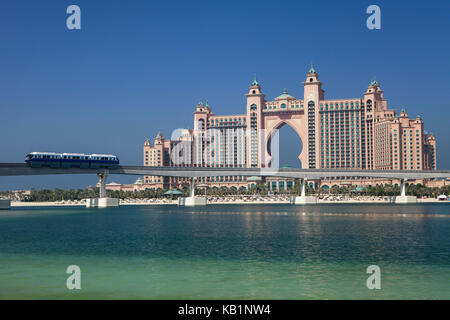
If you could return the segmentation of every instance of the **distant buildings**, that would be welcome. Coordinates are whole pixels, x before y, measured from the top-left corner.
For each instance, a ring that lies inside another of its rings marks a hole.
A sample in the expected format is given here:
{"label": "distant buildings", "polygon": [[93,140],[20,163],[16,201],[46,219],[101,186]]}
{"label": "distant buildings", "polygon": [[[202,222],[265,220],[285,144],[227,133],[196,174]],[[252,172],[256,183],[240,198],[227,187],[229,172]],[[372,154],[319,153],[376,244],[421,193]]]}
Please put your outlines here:
{"label": "distant buildings", "polygon": [[[387,102],[378,82],[373,79],[361,98],[335,99],[325,99],[325,94],[317,72],[312,65],[303,84],[304,94],[301,100],[289,94],[286,89],[272,101],[266,100],[261,87],[255,77],[246,96],[246,113],[222,116],[213,113],[210,105],[198,102],[194,114],[194,130],[180,130],[174,140],[165,139],[160,132],[152,143],[147,139],[143,147],[143,162],[145,166],[245,167],[261,168],[270,166],[272,160],[270,152],[274,148],[270,145],[276,130],[285,125],[291,126],[302,140],[303,148],[298,153],[303,168],[353,168],[373,170],[418,170],[427,169],[436,170],[436,140],[434,136],[425,132],[422,119],[418,116],[412,120],[403,109],[398,116],[395,111],[387,109]],[[293,185],[292,179],[265,179],[257,182],[258,177],[229,176],[231,177],[207,177],[199,180],[211,186],[223,186],[248,188],[257,183],[266,183],[270,190],[287,189]],[[172,188],[187,185],[187,180],[182,178],[156,177],[145,176],[143,180],[143,188]],[[316,187],[329,187],[335,184],[376,184],[373,180],[342,179],[336,177],[320,181],[310,182]]]}

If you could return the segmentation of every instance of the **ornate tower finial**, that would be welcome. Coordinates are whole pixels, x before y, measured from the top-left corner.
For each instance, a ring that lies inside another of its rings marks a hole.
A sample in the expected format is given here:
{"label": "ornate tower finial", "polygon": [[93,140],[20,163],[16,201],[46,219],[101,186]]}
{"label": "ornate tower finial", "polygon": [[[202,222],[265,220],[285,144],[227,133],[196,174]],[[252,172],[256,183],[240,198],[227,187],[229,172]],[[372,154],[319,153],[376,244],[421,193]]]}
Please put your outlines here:
{"label": "ornate tower finial", "polygon": [[257,80],[256,75],[257,74],[254,74],[254,79],[251,85],[254,86],[256,85],[257,87],[259,84]]}
{"label": "ornate tower finial", "polygon": [[380,84],[377,82],[375,75],[371,80],[369,84],[369,86],[376,86]]}
{"label": "ornate tower finial", "polygon": [[313,62],[311,62],[309,71],[307,72],[310,74],[315,74],[317,73],[314,68]]}

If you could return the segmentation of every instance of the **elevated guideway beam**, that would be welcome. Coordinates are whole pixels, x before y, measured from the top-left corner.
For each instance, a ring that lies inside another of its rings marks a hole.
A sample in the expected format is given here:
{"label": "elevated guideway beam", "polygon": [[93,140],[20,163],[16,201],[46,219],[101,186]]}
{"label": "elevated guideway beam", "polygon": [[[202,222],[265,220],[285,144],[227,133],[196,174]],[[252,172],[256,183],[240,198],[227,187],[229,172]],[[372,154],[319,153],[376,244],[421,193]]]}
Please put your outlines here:
{"label": "elevated guideway beam", "polygon": [[[116,169],[108,169],[109,174],[140,175],[176,177],[184,177],[188,178],[197,177],[222,176],[232,176],[236,175],[245,176],[256,176],[306,179],[311,180],[332,177],[354,177],[375,178],[398,179],[431,179],[435,178],[440,179],[450,178],[450,171],[414,170],[377,170],[309,169],[283,168],[278,169],[252,168],[209,168],[187,167],[160,167],[138,166],[120,166]],[[51,168],[47,167],[37,168],[33,168],[23,163],[0,163],[0,176],[48,175],[63,174],[94,174],[101,173],[106,169],[57,168]]]}

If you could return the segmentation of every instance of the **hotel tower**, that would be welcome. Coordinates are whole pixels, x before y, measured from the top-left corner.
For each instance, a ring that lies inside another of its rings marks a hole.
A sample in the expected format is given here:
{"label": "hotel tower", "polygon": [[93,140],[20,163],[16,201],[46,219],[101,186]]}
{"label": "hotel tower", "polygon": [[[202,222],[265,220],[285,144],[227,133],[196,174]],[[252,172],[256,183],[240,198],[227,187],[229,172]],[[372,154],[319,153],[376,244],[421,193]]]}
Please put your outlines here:
{"label": "hotel tower", "polygon": [[[404,109],[398,114],[393,110],[389,110],[379,83],[373,78],[362,97],[343,99],[325,99],[325,94],[318,74],[312,65],[303,84],[304,93],[302,100],[291,95],[285,90],[272,101],[267,101],[260,85],[255,78],[246,95],[246,113],[222,116],[214,114],[208,103],[198,102],[194,112],[194,130],[181,130],[174,135],[171,140],[164,138],[159,132],[152,145],[148,138],[143,145],[143,162],[145,166],[245,167],[259,168],[268,167],[273,159],[270,154],[271,142],[277,129],[285,125],[292,127],[301,139],[303,147],[298,153],[302,168],[354,168],[372,170],[436,170],[436,141],[434,135],[425,133],[423,121],[420,117],[410,118]],[[210,186],[251,187],[249,180],[258,181],[258,177],[229,176],[231,177],[208,177],[200,180]],[[165,188],[180,187],[188,183],[185,179],[145,176],[144,184],[154,188]],[[291,180],[281,186],[287,188],[293,185]],[[280,187],[275,182],[265,181],[270,186]]]}

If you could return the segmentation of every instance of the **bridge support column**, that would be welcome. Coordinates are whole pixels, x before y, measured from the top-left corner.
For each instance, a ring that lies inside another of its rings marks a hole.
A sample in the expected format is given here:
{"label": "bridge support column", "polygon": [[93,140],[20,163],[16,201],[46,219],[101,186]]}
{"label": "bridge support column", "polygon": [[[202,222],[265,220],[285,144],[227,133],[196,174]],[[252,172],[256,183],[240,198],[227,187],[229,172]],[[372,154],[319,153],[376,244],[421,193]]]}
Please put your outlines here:
{"label": "bridge support column", "polygon": [[195,196],[195,177],[191,178],[190,187],[189,197],[181,198],[179,198],[178,203],[181,206],[205,206],[207,203],[206,197],[203,197]]}
{"label": "bridge support column", "polygon": [[99,198],[105,198],[106,196],[106,182],[108,175],[107,173],[98,173],[97,175],[99,179]]}
{"label": "bridge support column", "polygon": [[395,203],[397,204],[401,204],[416,203],[417,201],[417,197],[415,196],[406,196],[406,179],[401,179],[400,188],[400,196],[396,196],[395,199]]}
{"label": "bridge support column", "polygon": [[11,203],[10,199],[0,199],[0,210],[3,210],[10,209],[10,201]]}
{"label": "bridge support column", "polygon": [[307,179],[305,178],[301,179],[300,178],[301,184],[301,192],[300,196],[292,197],[291,202],[292,203],[296,205],[315,204],[317,203],[317,198],[313,196],[307,196],[306,193],[306,187]]}
{"label": "bridge support column", "polygon": [[98,173],[97,175],[99,179],[99,198],[96,198],[86,199],[86,206],[87,208],[94,207],[102,208],[113,207],[118,207],[119,205],[119,199],[115,198],[108,198],[106,195],[106,181],[108,176],[108,172],[106,171],[102,173]]}

